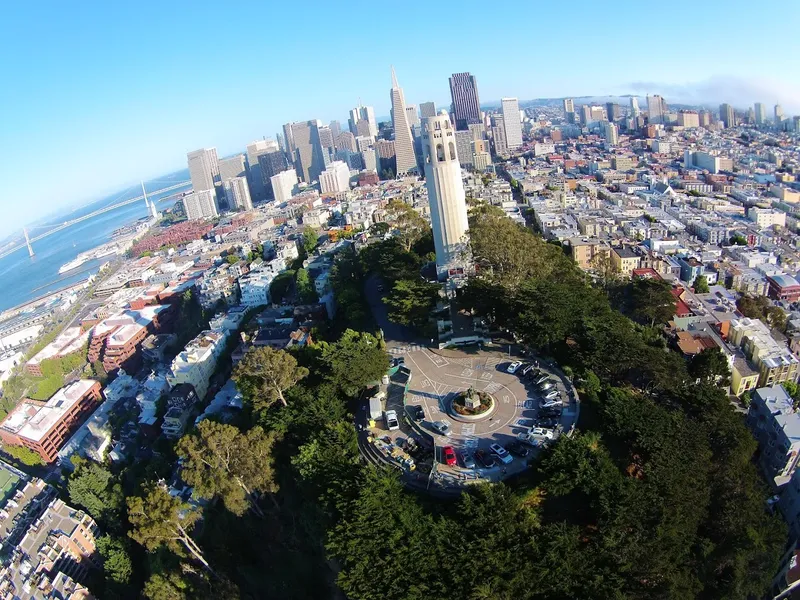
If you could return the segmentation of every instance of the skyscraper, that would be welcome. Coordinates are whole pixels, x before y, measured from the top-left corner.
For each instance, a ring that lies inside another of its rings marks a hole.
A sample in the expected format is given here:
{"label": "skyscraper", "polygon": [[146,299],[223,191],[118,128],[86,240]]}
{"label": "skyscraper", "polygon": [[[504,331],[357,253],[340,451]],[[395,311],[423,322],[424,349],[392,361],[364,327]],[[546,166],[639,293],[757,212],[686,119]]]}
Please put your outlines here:
{"label": "skyscraper", "polygon": [[664,114],[666,107],[666,103],[660,95],[654,95],[652,96],[647,96],[648,112],[648,122],[654,124],[664,123]]}
{"label": "skyscraper", "polygon": [[226,181],[236,177],[245,177],[247,174],[244,155],[240,154],[229,158],[219,160],[219,168],[221,181],[224,183]]}
{"label": "skyscraper", "polygon": [[289,167],[284,153],[278,150],[258,155],[258,163],[259,171],[263,186],[266,192],[266,197],[271,198],[275,198],[274,192],[271,185],[271,178],[275,175],[285,170]]}
{"label": "skyscraper", "polygon": [[428,118],[436,115],[436,110],[434,102],[424,102],[419,105],[420,115],[422,123],[426,123]]}
{"label": "skyscraper", "polygon": [[618,133],[618,129],[616,124],[612,122],[607,122],[605,125],[605,138],[609,146],[614,146],[618,145],[619,138]]}
{"label": "skyscraper", "polygon": [[333,120],[329,122],[329,127],[333,136],[334,143],[338,137],[341,133],[341,126],[338,120]]}
{"label": "skyscraper", "polygon": [[294,194],[298,181],[297,174],[293,167],[287,170],[272,176],[270,180],[272,188],[274,192],[275,200],[279,203],[283,203],[289,200]]}
{"label": "skyscraper", "polygon": [[723,123],[726,128],[730,128],[736,125],[735,117],[735,113],[733,108],[730,104],[724,103],[719,106],[720,119]]}
{"label": "skyscraper", "polygon": [[503,116],[501,115],[492,115],[492,126],[491,128],[495,154],[501,156],[508,155],[508,146],[507,148],[504,120]]}
{"label": "skyscraper", "polygon": [[449,79],[454,117],[457,130],[466,130],[468,125],[472,123],[478,123],[481,119],[479,98],[476,78],[466,71],[465,73],[455,73]]}
{"label": "skyscraper", "polygon": [[395,72],[392,66],[392,87],[390,95],[392,110],[392,116],[395,140],[395,146],[397,170],[396,175],[400,176],[407,175],[415,171],[417,167],[412,134],[408,122],[403,92],[398,83]]}
{"label": "skyscraper", "polygon": [[617,121],[621,116],[621,110],[619,105],[609,101],[606,105],[606,109],[607,119],[610,121]]}
{"label": "skyscraper", "polygon": [[455,137],[457,152],[461,166],[468,169],[473,168],[473,136],[471,131],[455,131]]}
{"label": "skyscraper", "polygon": [[781,105],[777,103],[774,107],[774,118],[776,125],[779,124],[783,120],[784,116],[783,110]]}
{"label": "skyscraper", "polygon": [[631,113],[633,118],[637,118],[640,113],[638,102],[638,98],[634,96],[630,96],[630,103]]}
{"label": "skyscraper", "polygon": [[574,113],[574,103],[573,99],[569,98],[565,98],[564,100],[563,98],[563,105],[565,113]]}
{"label": "skyscraper", "polygon": [[349,183],[350,175],[350,170],[347,164],[342,161],[332,161],[320,175],[320,189],[323,194],[335,194],[340,192],[344,192],[350,189]]}
{"label": "skyscraper", "polygon": [[592,119],[592,111],[590,106],[586,104],[580,106],[580,120],[582,125],[587,125]]}
{"label": "skyscraper", "polygon": [[201,190],[185,195],[182,200],[186,216],[188,220],[193,220],[211,218],[218,216],[218,211],[214,189],[211,190]]}
{"label": "skyscraper", "polygon": [[420,119],[418,114],[416,105],[407,105],[406,108],[407,119],[410,127],[412,128],[412,134],[414,127],[420,126]]}
{"label": "skyscraper", "polygon": [[257,201],[261,201],[266,199],[268,195],[268,190],[265,184],[265,179],[261,171],[259,159],[262,155],[274,152],[279,151],[279,145],[275,140],[267,139],[254,141],[246,146],[251,198]]}
{"label": "skyscraper", "polygon": [[758,102],[754,104],[755,122],[758,125],[762,125],[766,123],[766,109],[763,103]]}
{"label": "skyscraper", "polygon": [[[350,131],[355,135],[370,135],[377,138],[378,132],[378,128],[373,106],[364,106],[359,103],[359,106],[350,110],[348,122]],[[359,129],[359,122],[365,121],[367,123]]]}
{"label": "skyscraper", "polygon": [[428,118],[423,134],[423,140],[426,181],[436,255],[437,271],[442,275],[446,275],[450,269],[458,265],[466,246],[466,238],[468,223],[465,193],[461,176],[461,169],[456,149],[455,134],[448,115],[443,110],[443,114]]}
{"label": "skyscraper", "polygon": [[231,178],[224,181],[222,185],[228,204],[229,209],[234,210],[252,210],[253,206],[246,177],[241,176]]}
{"label": "skyscraper", "polygon": [[309,183],[318,179],[319,175],[325,166],[319,134],[319,123],[316,119],[302,122],[296,122],[285,125],[284,129],[288,128],[291,138],[290,147],[294,148],[292,157],[296,171],[304,182]]}
{"label": "skyscraper", "polygon": [[506,136],[507,147],[511,150],[517,149],[522,146],[522,130],[520,118],[519,104],[517,98],[501,98],[501,104]]}
{"label": "skyscraper", "polygon": [[219,165],[216,148],[205,148],[187,153],[187,157],[188,167],[193,190],[197,192],[205,190],[214,190],[215,183],[219,181]]}

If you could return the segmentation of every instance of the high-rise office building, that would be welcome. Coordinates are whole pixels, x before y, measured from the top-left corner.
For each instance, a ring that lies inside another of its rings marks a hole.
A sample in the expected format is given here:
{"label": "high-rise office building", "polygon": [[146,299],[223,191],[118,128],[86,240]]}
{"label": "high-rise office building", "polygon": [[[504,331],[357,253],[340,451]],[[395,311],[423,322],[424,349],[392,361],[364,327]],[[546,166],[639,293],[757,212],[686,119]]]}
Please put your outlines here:
{"label": "high-rise office building", "polygon": [[240,177],[246,177],[247,173],[245,159],[244,155],[240,154],[229,158],[219,160],[219,168],[221,181],[224,182],[233,178]]}
{"label": "high-rise office building", "polygon": [[754,104],[754,116],[755,124],[760,125],[766,124],[766,106],[762,103],[758,102]]}
{"label": "high-rise office building", "polygon": [[318,127],[320,143],[323,149],[327,148],[332,149],[334,148],[334,140],[333,133],[329,126],[322,125]]}
{"label": "high-rise office building", "polygon": [[574,102],[572,98],[567,98],[563,99],[563,104],[564,112],[567,113],[573,113],[575,112],[574,107]]}
{"label": "high-rise office building", "polygon": [[197,192],[205,190],[214,190],[215,183],[219,182],[219,165],[216,148],[205,148],[187,153],[187,157],[188,167],[193,190]]}
{"label": "high-rise office building", "polygon": [[186,216],[188,220],[206,219],[219,216],[215,192],[212,188],[193,192],[184,196],[182,200]]}
{"label": "high-rise office building", "polygon": [[719,106],[720,119],[723,123],[726,128],[730,128],[736,126],[735,113],[733,108],[730,104],[724,103]]}
{"label": "high-rise office building", "polygon": [[664,115],[667,111],[666,101],[659,95],[654,95],[652,96],[647,96],[648,112],[648,122],[652,124],[657,124],[664,123]]}
{"label": "high-rise office building", "polygon": [[501,98],[501,105],[505,129],[507,146],[511,151],[520,148],[523,143],[519,106],[517,98]]}
{"label": "high-rise office building", "polygon": [[589,124],[592,120],[592,111],[589,105],[584,104],[580,106],[580,123],[585,126]]}
{"label": "high-rise office building", "polygon": [[415,127],[419,127],[421,123],[420,124],[420,119],[418,114],[416,105],[407,105],[406,108],[407,119],[410,127],[412,128],[412,134]]}
{"label": "high-rise office building", "polygon": [[683,127],[690,128],[695,128],[700,126],[700,115],[696,111],[686,110],[681,110],[678,114],[678,125]]}
{"label": "high-rise office building", "polygon": [[614,146],[618,145],[619,139],[618,128],[616,124],[610,121],[605,123],[605,138],[609,146]]}
{"label": "high-rise office building", "polygon": [[436,116],[436,108],[434,102],[424,102],[419,105],[420,116],[423,122],[427,122],[428,117]]}
{"label": "high-rise office building", "polygon": [[320,175],[320,186],[322,194],[335,194],[340,192],[344,192],[349,190],[350,169],[346,163],[342,161],[332,161]]}
{"label": "high-rise office building", "polygon": [[640,112],[638,101],[638,98],[634,96],[631,96],[630,101],[631,114],[633,118],[637,118],[639,116]]}
{"label": "high-rise office building", "polygon": [[395,142],[396,164],[397,168],[396,172],[397,176],[407,175],[416,171],[417,165],[411,129],[408,123],[403,92],[398,83],[395,72],[392,66],[392,88],[390,94]]}
{"label": "high-rise office building", "polygon": [[[376,138],[378,134],[378,128],[373,107],[360,105],[355,108],[351,109],[349,115],[348,124],[351,132],[355,135],[369,135]],[[367,123],[359,128],[359,121],[363,121]]]}
{"label": "high-rise office building", "polygon": [[280,148],[277,141],[270,139],[263,139],[254,141],[247,145],[246,149],[249,177],[251,198],[256,201],[262,201],[266,199],[268,195],[268,186],[261,171],[260,164],[260,156],[273,152],[279,152]]}
{"label": "high-rise office building", "polygon": [[466,201],[457,151],[454,131],[449,116],[445,113],[429,118],[423,133],[423,139],[426,185],[427,188],[438,273],[446,275],[450,269],[461,263],[462,255],[466,248],[468,224]]}
{"label": "high-rise office building", "polygon": [[473,143],[474,141],[472,132],[468,131],[455,131],[455,137],[457,152],[461,166],[468,169],[473,168]]}
{"label": "high-rise office building", "polygon": [[319,134],[319,123],[316,119],[302,122],[295,122],[285,125],[284,128],[289,130],[291,137],[291,143],[290,147],[294,148],[293,155],[295,170],[302,180],[307,183],[317,180],[325,166]]}
{"label": "high-rise office building", "polygon": [[258,156],[258,169],[267,198],[274,198],[274,192],[271,185],[271,178],[275,175],[286,170],[289,166],[285,155],[281,150],[264,153]]}
{"label": "high-rise office building", "polygon": [[606,120],[607,116],[604,107],[600,106],[591,106],[590,111],[590,120],[593,122],[598,122]]}
{"label": "high-rise office building", "polygon": [[479,97],[476,78],[466,71],[465,73],[455,73],[449,79],[454,119],[457,130],[466,130],[468,125],[472,123],[477,123],[481,121],[481,114]]}
{"label": "high-rise office building", "polygon": [[344,150],[352,152],[356,152],[357,148],[355,139],[355,135],[349,131],[343,131],[338,137],[336,142],[336,146],[338,150]]}
{"label": "high-rise office building", "polygon": [[491,131],[495,154],[501,156],[505,156],[509,154],[508,147],[506,141],[506,137],[503,114],[496,114],[491,116],[492,124]]}
{"label": "high-rise office building", "polygon": [[228,179],[223,181],[222,185],[228,205],[229,210],[252,210],[253,206],[246,176],[241,176]]}
{"label": "high-rise office building", "polygon": [[338,137],[342,132],[340,123],[336,119],[329,122],[329,127],[333,136],[334,144]]}
{"label": "high-rise office building", "polygon": [[291,199],[295,193],[298,181],[297,174],[294,167],[270,177],[270,182],[274,193],[275,199],[278,203],[283,203]]}
{"label": "high-rise office building", "polygon": [[616,121],[620,119],[621,115],[621,109],[619,105],[609,101],[606,105],[606,109],[607,119],[610,121]]}
{"label": "high-rise office building", "polygon": [[782,107],[779,103],[774,106],[774,118],[776,125],[781,123],[784,117],[784,115]]}

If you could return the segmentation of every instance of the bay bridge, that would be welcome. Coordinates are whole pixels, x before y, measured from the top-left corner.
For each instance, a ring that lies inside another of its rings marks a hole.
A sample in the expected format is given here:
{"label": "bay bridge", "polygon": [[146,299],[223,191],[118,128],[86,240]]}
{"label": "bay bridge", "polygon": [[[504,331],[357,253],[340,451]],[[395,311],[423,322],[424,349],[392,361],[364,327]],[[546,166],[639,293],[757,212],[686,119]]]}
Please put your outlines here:
{"label": "bay bridge", "polygon": [[142,194],[130,199],[124,200],[94,211],[85,215],[69,220],[57,225],[45,225],[37,226],[31,229],[53,227],[45,232],[32,237],[29,234],[28,228],[23,229],[24,240],[6,249],[0,253],[0,260],[11,254],[23,248],[27,247],[30,256],[35,255],[31,244],[74,225],[100,215],[134,203],[143,200],[148,203],[148,196],[154,196],[181,189],[189,185],[191,181],[183,181],[155,191],[146,192],[142,184]]}

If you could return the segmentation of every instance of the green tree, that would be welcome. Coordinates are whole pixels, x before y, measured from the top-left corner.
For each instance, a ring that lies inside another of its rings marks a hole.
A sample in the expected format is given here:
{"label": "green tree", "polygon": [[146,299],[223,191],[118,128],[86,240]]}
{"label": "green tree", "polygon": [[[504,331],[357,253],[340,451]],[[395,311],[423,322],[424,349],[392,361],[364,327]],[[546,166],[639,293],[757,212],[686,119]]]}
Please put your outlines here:
{"label": "green tree", "polygon": [[709,287],[706,275],[698,275],[695,280],[692,287],[694,288],[695,293],[702,294],[710,293]]}
{"label": "green tree", "polygon": [[431,311],[435,308],[439,295],[440,286],[420,279],[408,280],[404,279],[396,281],[390,293],[385,297],[385,302],[389,308],[389,316],[392,321],[423,330],[429,325]]}
{"label": "green tree", "polygon": [[3,447],[3,451],[10,456],[18,460],[22,463],[29,466],[36,466],[45,464],[44,461],[38,453],[23,446],[5,445]]}
{"label": "green tree", "polygon": [[257,411],[270,407],[275,401],[280,401],[283,406],[287,405],[283,392],[308,375],[308,369],[297,365],[296,359],[290,354],[282,350],[275,350],[269,347],[252,347],[237,365],[232,376],[243,395]]}
{"label": "green tree", "polygon": [[307,255],[311,253],[316,247],[318,243],[319,235],[318,231],[311,227],[307,227],[303,230],[302,237],[302,245],[304,250]]}
{"label": "green tree", "polygon": [[743,246],[747,245],[747,239],[742,235],[737,233],[732,236],[729,240],[729,244],[734,245],[738,245]]}
{"label": "green tree", "polygon": [[237,263],[241,260],[239,256],[236,254],[228,254],[226,257],[226,261],[227,263],[232,265]]}
{"label": "green tree", "polygon": [[197,433],[184,436],[177,444],[176,452],[183,460],[181,474],[183,478],[201,498],[209,499],[219,496],[232,513],[242,516],[249,508],[262,517],[263,513],[258,504],[259,493],[274,494],[278,488],[272,468],[272,448],[277,438],[274,432],[266,433],[258,425],[245,433],[233,426],[204,419],[197,427]]}
{"label": "green tree", "polygon": [[412,207],[401,200],[394,199],[389,202],[386,208],[387,212],[391,219],[392,224],[398,233],[398,238],[403,248],[406,252],[410,251],[412,247],[430,228],[426,220]]}
{"label": "green tree", "polygon": [[200,512],[177,498],[171,496],[166,489],[157,484],[150,483],[143,486],[143,496],[127,497],[128,519],[132,528],[128,535],[151,552],[163,546],[180,555],[184,555],[186,551],[205,567],[209,572],[213,573],[199,546],[189,534],[200,516]]}
{"label": "green tree", "polygon": [[651,325],[663,324],[670,320],[675,314],[675,298],[671,292],[671,286],[664,281],[651,279],[637,278],[630,284],[630,293],[633,318],[640,322]]}
{"label": "green tree", "polygon": [[274,278],[270,284],[270,297],[272,302],[276,303],[280,303],[290,296],[295,277],[295,270],[288,270],[280,273]]}
{"label": "green tree", "polygon": [[132,564],[125,541],[119,538],[112,537],[107,534],[97,540],[97,548],[103,559],[103,568],[106,578],[117,584],[127,584],[131,577],[133,570]]}
{"label": "green tree", "polygon": [[98,463],[77,457],[73,457],[74,470],[70,476],[67,486],[71,504],[82,507],[93,517],[97,520],[108,523],[118,522],[124,500],[121,486],[116,481],[113,475],[109,470]]}
{"label": "green tree", "polygon": [[368,333],[355,331],[347,329],[336,343],[324,345],[322,352],[322,362],[325,367],[324,371],[327,378],[348,396],[355,396],[370,383],[377,381],[388,371],[389,365],[388,357],[377,337]]}
{"label": "green tree", "polygon": [[301,303],[306,304],[316,303],[319,299],[314,286],[310,279],[307,271],[303,268],[299,268],[296,272],[295,277],[295,287],[298,299]]}
{"label": "green tree", "polygon": [[689,373],[692,377],[706,380],[724,387],[730,385],[730,378],[731,372],[726,358],[720,349],[716,348],[708,348],[693,356],[689,363],[688,367]]}

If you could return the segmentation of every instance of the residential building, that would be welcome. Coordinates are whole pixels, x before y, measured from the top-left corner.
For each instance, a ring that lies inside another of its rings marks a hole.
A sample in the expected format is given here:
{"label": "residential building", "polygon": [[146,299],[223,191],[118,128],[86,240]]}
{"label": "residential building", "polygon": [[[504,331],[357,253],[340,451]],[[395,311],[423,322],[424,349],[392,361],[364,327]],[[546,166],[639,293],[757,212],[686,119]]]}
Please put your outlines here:
{"label": "residential building", "polygon": [[398,83],[395,72],[392,66],[392,87],[390,95],[392,110],[392,119],[394,130],[396,161],[396,175],[400,177],[414,173],[417,169],[417,163],[412,134],[408,123],[403,92]]}
{"label": "residential building", "polygon": [[523,143],[518,98],[502,98],[501,103],[504,125],[505,125],[506,141],[507,147],[511,150],[515,150],[521,147]]}
{"label": "residential building", "polygon": [[239,278],[238,282],[240,289],[240,303],[245,306],[258,306],[270,304],[270,287],[275,275],[269,271],[252,271],[246,275]]}
{"label": "residential building", "polygon": [[467,72],[462,73],[455,73],[449,79],[452,103],[453,116],[455,124],[456,130],[467,130],[469,124],[481,122],[481,116],[479,96],[476,78]]}
{"label": "residential building", "polygon": [[184,210],[188,220],[210,219],[219,216],[215,190],[211,189],[198,191],[185,195],[182,200]]}
{"label": "residential building", "polygon": [[608,257],[610,249],[609,246],[598,239],[586,238],[572,238],[568,240],[571,255],[573,259],[580,268],[586,270],[594,268],[599,257],[603,255]]}
{"label": "residential building", "polygon": [[455,136],[457,151],[459,157],[459,161],[462,167],[469,169],[473,167],[473,134],[469,131],[456,131]]}
{"label": "residential building", "polygon": [[641,259],[640,255],[630,248],[624,247],[612,247],[610,256],[612,264],[616,271],[625,276],[631,276],[634,269],[639,268]]}
{"label": "residential building", "polygon": [[568,114],[569,113],[573,113],[575,112],[573,99],[569,98],[565,98],[564,100],[563,98],[563,104],[564,112]]}
{"label": "residential building", "polygon": [[204,398],[208,390],[209,380],[216,367],[217,361],[224,348],[226,337],[222,332],[214,331],[203,331],[198,336],[188,343],[184,349],[172,362],[166,379],[172,387],[182,383],[191,384],[200,398]]}
{"label": "residential building", "polygon": [[749,219],[754,222],[761,228],[766,228],[774,226],[784,227],[786,224],[786,213],[782,211],[773,209],[768,209],[756,207],[750,207],[747,211],[748,220]]}
{"label": "residential building", "polygon": [[772,337],[768,326],[758,319],[743,318],[732,320],[729,328],[728,341],[733,345],[741,348],[747,358],[752,361],[759,371],[759,386],[769,386],[787,381],[796,382],[798,374],[798,358],[785,346],[779,343]]}
{"label": "residential building", "polygon": [[800,300],[800,284],[794,277],[784,274],[774,274],[766,276],[769,290],[769,296],[774,299],[792,303]]}
{"label": "residential building", "polygon": [[493,125],[491,129],[495,154],[501,156],[507,156],[509,152],[506,140],[506,136],[503,115],[493,115],[492,118]]}
{"label": "residential building", "polygon": [[349,184],[350,174],[350,170],[346,163],[339,161],[333,161],[327,165],[326,170],[320,174],[320,185],[322,194],[334,194],[348,191],[350,188]]}
{"label": "residential building", "polygon": [[465,194],[457,152],[454,132],[449,116],[445,113],[428,119],[423,135],[425,159],[425,172],[436,256],[437,268],[441,276],[445,276],[447,272],[458,264],[466,247],[466,235],[468,228]]}
{"label": "residential building", "polygon": [[46,463],[52,463],[57,459],[59,451],[64,443],[77,428],[85,417],[93,411],[102,400],[100,382],[88,380],[77,380],[61,388],[47,401],[23,400],[12,410],[0,424],[0,439],[7,444],[25,447],[38,453]]}
{"label": "residential building", "polygon": [[167,410],[164,416],[161,430],[166,438],[171,439],[176,439],[182,436],[185,430],[195,406],[199,402],[199,398],[194,387],[190,384],[186,383],[182,383],[174,386],[168,395],[167,404]]}
{"label": "residential building", "polygon": [[700,119],[699,115],[697,111],[685,110],[681,110],[678,114],[678,125],[688,128],[695,128],[700,127]]}
{"label": "residential building", "polygon": [[219,165],[216,148],[205,148],[189,152],[187,158],[189,173],[192,184],[193,191],[198,192],[206,190],[213,190],[216,183],[220,181],[220,174]]}
{"label": "residential building", "polygon": [[228,204],[229,210],[242,210],[247,211],[253,209],[247,178],[242,176],[224,180],[222,185]]}
{"label": "residential building", "polygon": [[271,187],[276,201],[280,204],[288,201],[296,192],[298,178],[295,169],[292,168],[275,175],[270,178]]}

